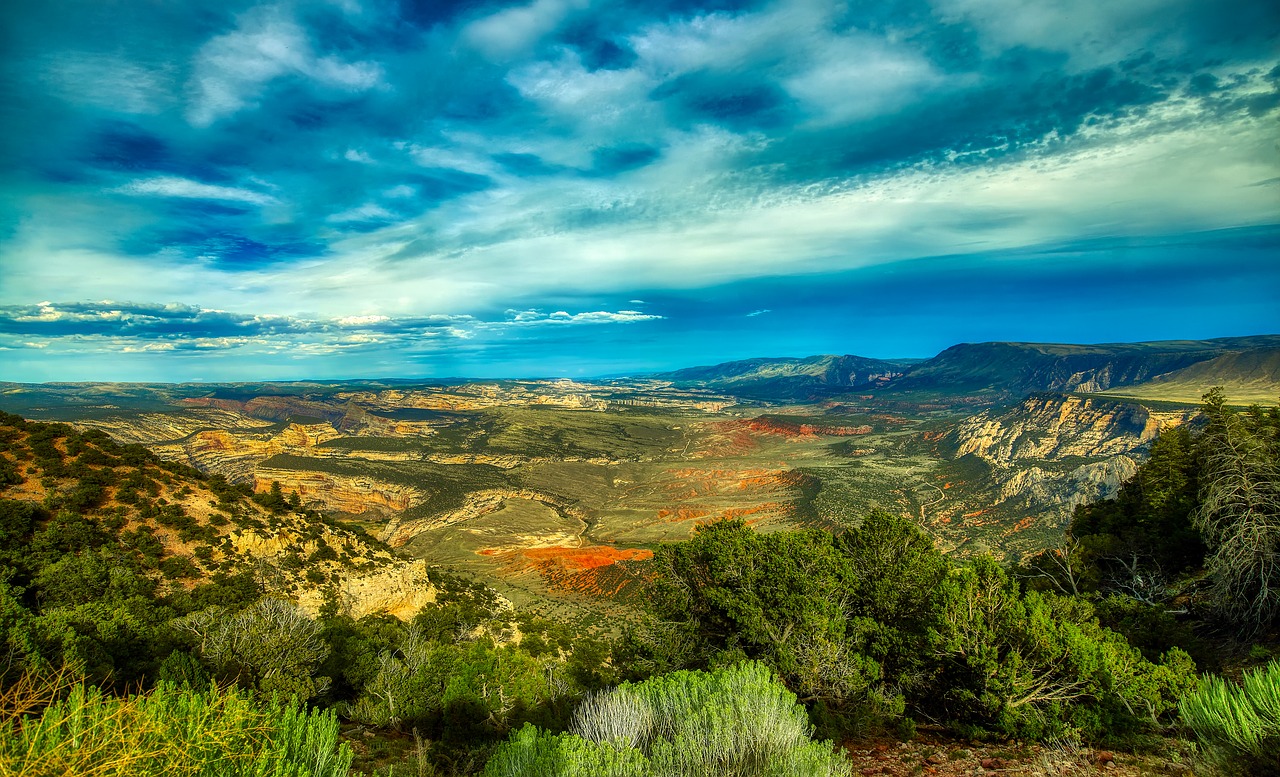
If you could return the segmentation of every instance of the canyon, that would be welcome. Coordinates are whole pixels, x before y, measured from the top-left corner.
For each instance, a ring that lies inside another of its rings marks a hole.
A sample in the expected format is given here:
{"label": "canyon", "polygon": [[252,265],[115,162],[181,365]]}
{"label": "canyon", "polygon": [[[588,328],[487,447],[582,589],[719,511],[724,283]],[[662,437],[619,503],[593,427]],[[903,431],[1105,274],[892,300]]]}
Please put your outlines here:
{"label": "canyon", "polygon": [[[1236,366],[1253,387],[1280,385],[1272,374],[1274,337],[1236,342],[1070,346],[987,344],[955,346],[931,360],[884,361],[842,357],[737,362],[652,376],[591,381],[377,382],[269,384],[34,386],[0,385],[0,409],[89,427],[264,494],[278,488],[299,504],[376,538],[395,565],[343,581],[342,594],[354,611],[408,612],[428,600],[427,568],[437,566],[475,576],[532,611],[569,619],[595,618],[624,607],[629,591],[660,544],[685,538],[708,521],[739,518],[760,531],[812,526],[840,531],[876,508],[913,516],[945,550],[961,555],[984,552],[1011,561],[1059,542],[1076,505],[1111,495],[1133,473],[1161,429],[1194,421],[1196,404],[1144,399],[1143,387],[1193,386],[1232,378],[1211,365]],[[236,540],[268,558],[298,539],[279,535]]]}

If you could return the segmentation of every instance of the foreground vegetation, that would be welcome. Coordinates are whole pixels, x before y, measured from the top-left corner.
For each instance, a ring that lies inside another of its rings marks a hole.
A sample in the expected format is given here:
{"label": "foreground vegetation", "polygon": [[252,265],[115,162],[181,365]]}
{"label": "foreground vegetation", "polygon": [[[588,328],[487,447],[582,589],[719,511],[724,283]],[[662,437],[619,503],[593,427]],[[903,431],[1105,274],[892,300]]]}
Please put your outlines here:
{"label": "foreground vegetation", "polygon": [[[0,586],[0,774],[334,774],[388,767],[382,744],[396,733],[415,736],[419,773],[488,775],[695,774],[845,774],[848,766],[828,742],[888,733],[909,738],[918,724],[941,725],[962,738],[1072,739],[1125,748],[1155,748],[1168,733],[1194,732],[1206,761],[1229,773],[1275,774],[1280,721],[1280,663],[1269,663],[1280,604],[1280,411],[1231,411],[1219,395],[1209,395],[1201,427],[1167,431],[1118,498],[1079,509],[1064,544],[1011,569],[984,558],[955,563],[912,520],[874,510],[843,534],[811,529],[760,534],[738,520],[703,525],[690,540],[661,547],[655,559],[651,617],[613,643],[510,610],[485,586],[436,572],[437,601],[407,623],[385,615],[352,620],[333,601],[317,614],[267,592],[262,576],[223,557],[220,521],[238,524],[298,509],[295,495],[246,493],[97,434],[5,416],[0,422]],[[158,495],[208,491],[219,509],[198,521]],[[1232,672],[1222,656],[1242,656],[1261,667],[1235,680],[1197,676],[1197,667]],[[340,744],[339,721],[379,734]],[[51,682],[61,671],[81,681]]]}

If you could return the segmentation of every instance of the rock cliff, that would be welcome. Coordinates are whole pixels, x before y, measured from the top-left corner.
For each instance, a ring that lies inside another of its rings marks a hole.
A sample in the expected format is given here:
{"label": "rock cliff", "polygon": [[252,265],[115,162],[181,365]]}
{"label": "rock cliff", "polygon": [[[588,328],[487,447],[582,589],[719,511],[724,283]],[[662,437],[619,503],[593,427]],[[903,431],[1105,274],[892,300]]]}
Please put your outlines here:
{"label": "rock cliff", "polygon": [[1065,525],[1076,505],[1112,496],[1122,482],[1133,475],[1161,429],[1186,422],[1196,414],[1194,410],[1158,412],[1137,404],[1081,395],[1032,395],[1008,411],[986,410],[962,421],[943,439],[940,449],[952,459],[973,457],[984,462],[990,473],[986,498],[988,505],[1022,522],[1022,529],[1032,524]]}
{"label": "rock cliff", "polygon": [[271,468],[259,466],[253,473],[255,492],[268,492],[277,481],[284,493],[297,492],[304,506],[324,511],[356,515],[372,512],[389,514],[405,510],[423,501],[427,495],[420,490],[408,485],[390,483],[366,476],[352,476],[326,472]]}
{"label": "rock cliff", "polygon": [[290,424],[278,433],[230,430],[223,429],[199,431],[179,441],[150,445],[151,449],[164,458],[188,464],[205,472],[220,474],[233,482],[254,483],[254,469],[259,462],[278,454],[308,452],[321,443],[343,435],[327,424]]}
{"label": "rock cliff", "polygon": [[1037,395],[1027,398],[1013,409],[1003,412],[987,410],[963,420],[953,433],[956,457],[972,454],[998,466],[1029,459],[1057,461],[1069,457],[1095,458],[1141,453],[1165,425],[1185,422],[1190,412],[1154,412],[1141,405],[1081,396]]}

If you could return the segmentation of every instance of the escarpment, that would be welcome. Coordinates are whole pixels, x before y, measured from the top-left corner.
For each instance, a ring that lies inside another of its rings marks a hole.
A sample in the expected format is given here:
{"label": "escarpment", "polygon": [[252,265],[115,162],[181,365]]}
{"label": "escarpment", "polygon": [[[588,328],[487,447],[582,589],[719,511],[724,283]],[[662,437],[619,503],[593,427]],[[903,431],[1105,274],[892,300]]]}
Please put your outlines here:
{"label": "escarpment", "polygon": [[996,465],[1005,465],[1024,460],[1061,460],[1071,457],[1094,458],[1138,453],[1146,448],[1164,426],[1183,423],[1194,413],[1190,411],[1157,413],[1141,405],[1080,396],[1035,395],[1027,398],[1013,409],[1004,412],[984,411],[962,421],[953,432],[954,456],[975,455]]}
{"label": "escarpment", "polygon": [[941,441],[940,449],[954,461],[972,457],[984,463],[988,473],[990,507],[1029,521],[1064,526],[1077,505],[1111,497],[1146,457],[1151,443],[1164,428],[1188,422],[1197,412],[1193,409],[1158,412],[1137,404],[1082,395],[1031,395],[1012,408],[1003,411],[987,410],[963,420]]}
{"label": "escarpment", "polygon": [[405,510],[423,501],[427,495],[421,490],[410,485],[390,483],[368,476],[356,476],[317,471],[303,471],[263,466],[253,472],[255,492],[269,492],[276,482],[284,492],[296,492],[303,505],[329,512],[357,515],[371,512],[388,514]]}

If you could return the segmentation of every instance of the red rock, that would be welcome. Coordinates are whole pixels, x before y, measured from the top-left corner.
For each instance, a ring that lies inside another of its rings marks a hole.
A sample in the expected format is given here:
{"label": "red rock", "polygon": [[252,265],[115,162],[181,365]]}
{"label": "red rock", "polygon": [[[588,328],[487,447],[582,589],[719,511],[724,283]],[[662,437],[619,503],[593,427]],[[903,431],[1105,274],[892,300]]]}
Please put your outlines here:
{"label": "red rock", "polygon": [[1006,763],[1003,759],[996,757],[982,759],[980,763],[983,769],[992,770],[1001,769],[1005,767]]}
{"label": "red rock", "polygon": [[861,774],[866,777],[870,777],[871,775],[875,775],[880,773],[880,769],[876,767],[869,767],[861,770]]}
{"label": "red rock", "polygon": [[937,754],[933,754],[926,757],[925,761],[930,764],[937,765],[942,764],[944,761],[943,757]]}
{"label": "red rock", "polygon": [[1100,751],[1097,755],[1097,759],[1098,763],[1103,764],[1114,761],[1115,759],[1114,754],[1109,751]]}

